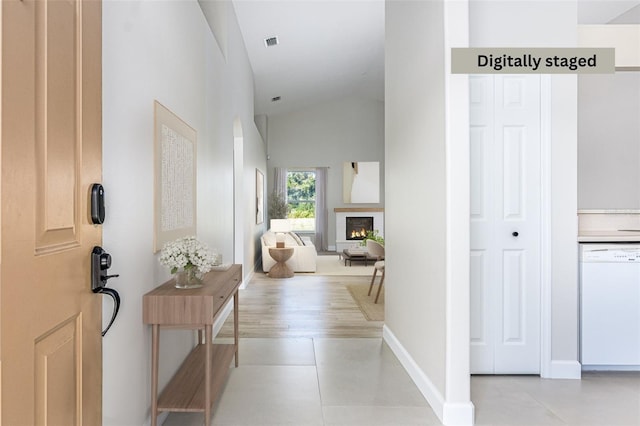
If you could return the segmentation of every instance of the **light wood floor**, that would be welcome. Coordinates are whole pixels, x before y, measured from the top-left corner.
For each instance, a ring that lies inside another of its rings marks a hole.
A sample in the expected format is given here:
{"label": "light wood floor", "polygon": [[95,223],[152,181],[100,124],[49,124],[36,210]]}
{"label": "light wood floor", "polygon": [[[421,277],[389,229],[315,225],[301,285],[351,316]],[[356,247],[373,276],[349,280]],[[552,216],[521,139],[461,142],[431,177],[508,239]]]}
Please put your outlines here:
{"label": "light wood floor", "polygon": [[[345,286],[349,283],[370,283],[370,276],[319,276],[311,274],[297,274],[291,279],[273,279],[262,273],[257,273],[244,290],[240,290],[239,299],[239,329],[240,337],[381,337],[383,321],[367,321]],[[217,336],[226,338],[232,335],[232,314]]]}

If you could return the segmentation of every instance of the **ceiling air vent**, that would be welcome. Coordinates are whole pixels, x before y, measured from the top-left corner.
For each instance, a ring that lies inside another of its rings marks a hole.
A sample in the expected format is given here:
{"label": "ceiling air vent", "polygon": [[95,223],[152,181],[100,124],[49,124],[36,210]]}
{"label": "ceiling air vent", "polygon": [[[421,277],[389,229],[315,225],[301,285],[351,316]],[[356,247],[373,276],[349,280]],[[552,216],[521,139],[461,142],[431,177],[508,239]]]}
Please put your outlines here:
{"label": "ceiling air vent", "polygon": [[281,96],[276,96],[272,98],[271,99],[272,102],[276,102],[281,100]]}
{"label": "ceiling air vent", "polygon": [[272,36],[274,37],[271,37],[264,39],[265,46],[268,47],[274,46],[279,44],[279,42],[277,36]]}

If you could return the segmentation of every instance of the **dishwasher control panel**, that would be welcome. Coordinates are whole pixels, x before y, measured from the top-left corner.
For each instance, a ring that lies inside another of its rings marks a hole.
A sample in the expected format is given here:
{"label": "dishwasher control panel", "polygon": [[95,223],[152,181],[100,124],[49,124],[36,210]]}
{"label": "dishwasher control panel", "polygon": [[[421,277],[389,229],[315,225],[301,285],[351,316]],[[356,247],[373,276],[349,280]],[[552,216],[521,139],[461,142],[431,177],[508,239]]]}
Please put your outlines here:
{"label": "dishwasher control panel", "polygon": [[581,260],[583,262],[593,262],[616,263],[640,263],[640,245],[633,247],[634,246],[617,247],[599,248],[595,245],[592,247],[582,247]]}

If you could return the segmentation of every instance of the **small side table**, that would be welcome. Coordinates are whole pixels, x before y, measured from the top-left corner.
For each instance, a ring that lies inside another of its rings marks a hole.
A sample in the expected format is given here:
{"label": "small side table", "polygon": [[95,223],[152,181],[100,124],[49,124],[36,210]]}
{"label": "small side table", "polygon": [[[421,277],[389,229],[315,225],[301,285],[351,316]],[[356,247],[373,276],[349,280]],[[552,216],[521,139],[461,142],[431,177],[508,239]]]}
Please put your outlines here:
{"label": "small side table", "polygon": [[270,256],[277,262],[269,271],[268,275],[272,278],[289,278],[294,276],[294,272],[288,266],[285,262],[292,257],[294,252],[294,248],[290,247],[280,248],[270,247],[269,252]]}

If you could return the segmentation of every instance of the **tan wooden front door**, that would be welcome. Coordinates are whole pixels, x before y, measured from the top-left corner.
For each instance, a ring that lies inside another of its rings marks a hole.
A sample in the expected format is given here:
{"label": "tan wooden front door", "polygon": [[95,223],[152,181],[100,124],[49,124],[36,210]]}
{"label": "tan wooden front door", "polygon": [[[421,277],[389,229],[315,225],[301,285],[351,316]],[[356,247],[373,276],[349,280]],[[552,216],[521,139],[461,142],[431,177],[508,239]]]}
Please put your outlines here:
{"label": "tan wooden front door", "polygon": [[90,224],[89,191],[91,183],[101,181],[101,2],[93,0],[3,0],[1,4],[1,112],[0,116],[1,174],[0,328],[1,418],[3,426],[40,425],[101,425],[102,351],[101,342],[102,296],[91,293],[90,274],[90,254],[93,246],[101,244],[101,228]]}

